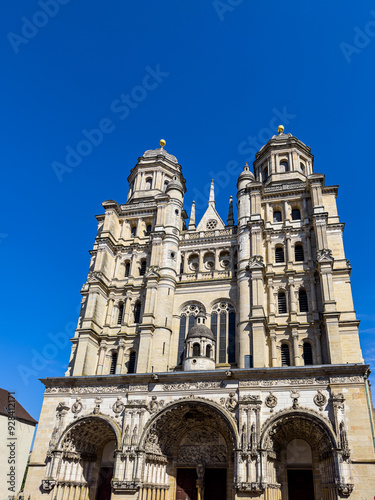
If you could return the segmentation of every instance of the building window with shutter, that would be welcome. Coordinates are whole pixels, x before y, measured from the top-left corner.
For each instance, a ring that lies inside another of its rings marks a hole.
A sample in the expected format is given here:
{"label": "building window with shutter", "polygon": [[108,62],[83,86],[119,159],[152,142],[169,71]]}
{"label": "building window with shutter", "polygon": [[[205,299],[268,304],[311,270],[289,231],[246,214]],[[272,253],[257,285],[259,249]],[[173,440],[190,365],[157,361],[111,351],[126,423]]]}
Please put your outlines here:
{"label": "building window with shutter", "polygon": [[290,356],[289,345],[285,343],[284,342],[281,346],[281,362],[282,366],[290,366]]}
{"label": "building window with shutter", "polygon": [[110,374],[115,374],[116,372],[116,368],[118,355],[117,352],[113,352],[115,353],[112,353],[111,359]]}
{"label": "building window with shutter", "polygon": [[134,351],[133,350],[130,354],[129,358],[128,367],[128,373],[135,373],[136,357],[136,352]]}
{"label": "building window with shutter", "polygon": [[303,344],[303,354],[304,364],[307,365],[312,365],[313,363],[312,346],[310,342],[305,341]]}
{"label": "building window with shutter", "polygon": [[140,265],[139,274],[140,276],[144,276],[146,272],[146,260],[144,259],[142,259]]}
{"label": "building window with shutter", "polygon": [[308,312],[308,303],[307,294],[305,290],[304,289],[300,289],[299,292],[299,308],[300,312]]}
{"label": "building window with shutter", "polygon": [[123,320],[124,310],[124,304],[122,303],[120,303],[118,307],[118,313],[117,324],[121,325]]}
{"label": "building window with shutter", "polygon": [[139,324],[141,321],[141,302],[138,301],[135,305],[134,310],[134,323]]}
{"label": "building window with shutter", "polygon": [[304,252],[303,245],[301,244],[296,244],[295,247],[295,261],[298,262],[303,262],[304,260]]}
{"label": "building window with shutter", "polygon": [[278,313],[281,314],[286,314],[287,312],[286,294],[285,293],[284,291],[280,291],[278,294]]}
{"label": "building window with shutter", "polygon": [[283,246],[277,246],[275,249],[275,262],[278,263],[284,263],[285,261],[284,250]]}

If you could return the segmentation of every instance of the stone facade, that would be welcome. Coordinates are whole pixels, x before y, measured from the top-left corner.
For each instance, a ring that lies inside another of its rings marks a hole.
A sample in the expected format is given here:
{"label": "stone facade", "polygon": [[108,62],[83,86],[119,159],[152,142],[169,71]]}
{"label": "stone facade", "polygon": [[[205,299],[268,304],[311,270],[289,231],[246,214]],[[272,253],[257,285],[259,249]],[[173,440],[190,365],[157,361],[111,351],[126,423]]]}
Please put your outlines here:
{"label": "stone facade", "polygon": [[[206,213],[196,225],[194,203],[188,225],[183,203],[186,182],[176,158],[165,151],[163,140],[159,149],[146,151],[130,172],[128,200],[122,206],[111,200],[103,203],[105,213],[97,217],[99,226],[86,283],[82,289],[82,305],[66,378],[45,379],[46,391],[24,496],[62,500],[108,499],[171,500],[196,500],[255,498],[267,500],[371,498],[375,495],[375,465],[372,406],[368,385],[368,367],[363,362],[358,335],[358,325],[351,297],[350,266],[343,249],[343,225],[339,220],[336,206],[337,186],[325,186],[323,174],[314,173],[311,149],[282,129],[256,155],[253,174],[246,164],[237,182],[238,222],[234,223],[232,198],[226,225],[216,211],[213,181]],[[296,475],[305,478],[303,485]]]}

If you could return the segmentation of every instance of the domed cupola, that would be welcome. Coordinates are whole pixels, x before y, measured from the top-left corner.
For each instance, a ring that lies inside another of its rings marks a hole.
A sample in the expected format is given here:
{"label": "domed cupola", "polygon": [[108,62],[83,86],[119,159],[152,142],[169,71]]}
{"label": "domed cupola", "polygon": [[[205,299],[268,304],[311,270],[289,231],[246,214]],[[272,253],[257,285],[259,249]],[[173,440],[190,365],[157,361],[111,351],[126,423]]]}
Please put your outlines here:
{"label": "domed cupola", "polygon": [[248,183],[256,181],[254,175],[250,170],[248,163],[246,162],[242,172],[240,174],[238,178],[237,185],[238,190],[244,189]]}
{"label": "domed cupola", "polygon": [[162,194],[166,191],[170,183],[174,181],[174,187],[183,193],[186,192],[185,183],[180,166],[175,156],[168,153],[164,148],[166,142],[162,139],[160,142],[160,148],[145,151],[142,157],[139,158],[137,164],[132,170],[128,178],[129,187],[127,203],[136,203],[140,201],[156,199],[154,197]]}
{"label": "domed cupola", "polygon": [[205,325],[206,319],[205,314],[201,311],[197,316],[195,325],[189,330],[185,342],[185,346],[183,366],[183,371],[202,370],[215,370],[215,352],[216,342],[212,331]]}
{"label": "domed cupola", "polygon": [[313,173],[313,156],[310,148],[297,138],[290,133],[284,134],[284,126],[280,125],[278,128],[278,134],[273,136],[256,154],[256,158],[254,162],[254,170],[256,180],[267,185],[274,183],[294,182],[298,181],[306,182],[306,178]]}

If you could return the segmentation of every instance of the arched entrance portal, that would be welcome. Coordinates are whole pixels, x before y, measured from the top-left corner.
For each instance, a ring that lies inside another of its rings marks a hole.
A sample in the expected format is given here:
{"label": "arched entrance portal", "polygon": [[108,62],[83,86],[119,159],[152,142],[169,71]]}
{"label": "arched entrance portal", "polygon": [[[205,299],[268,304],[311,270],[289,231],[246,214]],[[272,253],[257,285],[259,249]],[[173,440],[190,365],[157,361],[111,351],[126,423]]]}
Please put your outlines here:
{"label": "arched entrance portal", "polygon": [[236,440],[236,433],[230,417],[225,415],[221,409],[212,403],[207,403],[201,400],[189,400],[168,407],[152,421],[145,433],[144,440],[144,446],[146,457],[144,483],[144,489],[156,488],[152,478],[158,477],[158,464],[163,458],[165,465],[165,472],[168,479],[169,487],[168,498],[179,500],[225,500],[231,497],[231,489],[234,475],[233,456],[234,444]]}
{"label": "arched entrance portal", "polygon": [[114,453],[117,448],[118,436],[110,423],[102,417],[88,417],[75,422],[64,432],[55,448],[51,451],[47,474],[47,481],[53,481],[56,491],[53,498],[60,500],[67,498],[78,498],[88,500],[111,500],[111,484],[114,468]]}
{"label": "arched entrance portal", "polygon": [[335,434],[329,421],[315,414],[299,410],[276,416],[267,424],[262,437],[262,447],[265,451],[263,459],[263,474],[265,482],[272,483],[280,488],[279,494],[272,496],[276,500],[312,500],[316,499],[333,500],[338,499],[338,491],[344,483],[343,476],[344,471],[346,458],[336,440]]}

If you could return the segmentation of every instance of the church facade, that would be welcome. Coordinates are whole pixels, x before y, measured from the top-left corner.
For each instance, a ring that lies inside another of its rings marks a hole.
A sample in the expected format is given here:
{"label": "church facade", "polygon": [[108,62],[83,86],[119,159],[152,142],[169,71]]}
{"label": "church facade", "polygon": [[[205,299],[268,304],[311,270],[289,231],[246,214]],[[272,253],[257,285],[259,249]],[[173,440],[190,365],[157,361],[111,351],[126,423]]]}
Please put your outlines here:
{"label": "church facade", "polygon": [[98,226],[87,279],[82,289],[82,305],[66,377],[44,379],[45,396],[24,493],[24,498],[60,500],[233,500],[243,498],[266,500],[304,500],[367,499],[375,497],[375,478],[374,430],[367,367],[362,359],[350,282],[351,267],[343,248],[343,224],[339,219],[336,204],[338,186],[325,186],[324,175],[314,172],[311,149],[281,127],[256,156],[253,173],[246,164],[237,181],[237,225],[233,216],[232,198],[226,224],[216,210],[213,181],[205,215],[196,222],[194,203],[189,220],[184,209],[185,180],[177,159],[162,147],[144,153],[130,173],[127,202],[121,205],[111,200],[103,203],[104,214],[97,216]]}

